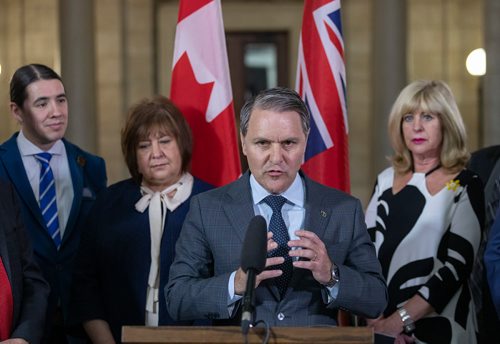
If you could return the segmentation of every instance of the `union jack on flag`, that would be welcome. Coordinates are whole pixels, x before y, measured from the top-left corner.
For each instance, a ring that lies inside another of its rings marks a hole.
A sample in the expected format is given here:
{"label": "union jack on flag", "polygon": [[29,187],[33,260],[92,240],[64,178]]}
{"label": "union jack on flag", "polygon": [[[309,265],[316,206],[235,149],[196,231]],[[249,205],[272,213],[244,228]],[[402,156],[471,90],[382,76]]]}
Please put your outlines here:
{"label": "union jack on flag", "polygon": [[302,28],[299,43],[296,89],[306,104],[311,114],[311,129],[308,140],[305,156],[305,161],[302,168],[307,175],[323,184],[349,192],[350,186],[349,176],[348,139],[348,128],[346,104],[346,76],[344,60],[344,45],[342,35],[340,5],[340,0],[305,0]]}

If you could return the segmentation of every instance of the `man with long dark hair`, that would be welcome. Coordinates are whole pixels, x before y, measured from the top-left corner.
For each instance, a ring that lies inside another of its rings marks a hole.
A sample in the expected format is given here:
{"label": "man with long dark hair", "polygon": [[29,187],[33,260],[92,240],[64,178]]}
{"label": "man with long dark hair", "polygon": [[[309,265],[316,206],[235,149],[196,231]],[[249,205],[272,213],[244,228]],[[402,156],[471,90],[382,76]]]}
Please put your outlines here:
{"label": "man with long dark hair", "polygon": [[98,192],[106,187],[106,175],[104,159],[88,153],[63,138],[68,124],[68,101],[62,81],[59,75],[49,67],[38,64],[30,64],[19,68],[13,75],[10,85],[10,111],[22,128],[0,146],[0,177],[10,180],[20,198],[22,216],[28,233],[33,244],[35,258],[51,288],[48,301],[46,341],[50,343],[66,343],[64,332],[64,321],[67,315],[73,262],[80,241],[80,227],[85,219]]}

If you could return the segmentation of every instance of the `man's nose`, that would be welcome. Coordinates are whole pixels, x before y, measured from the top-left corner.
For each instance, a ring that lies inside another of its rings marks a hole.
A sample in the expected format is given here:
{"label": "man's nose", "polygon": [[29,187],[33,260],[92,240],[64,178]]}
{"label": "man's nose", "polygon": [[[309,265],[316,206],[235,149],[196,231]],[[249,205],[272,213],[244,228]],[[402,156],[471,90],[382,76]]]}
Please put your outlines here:
{"label": "man's nose", "polygon": [[274,143],[271,145],[270,156],[270,161],[275,164],[282,162],[283,158],[283,154],[281,144],[279,143]]}
{"label": "man's nose", "polygon": [[56,117],[58,117],[62,115],[63,113],[63,106],[60,104],[59,104],[57,100],[53,100],[55,101],[51,101],[48,103],[49,109],[51,116]]}

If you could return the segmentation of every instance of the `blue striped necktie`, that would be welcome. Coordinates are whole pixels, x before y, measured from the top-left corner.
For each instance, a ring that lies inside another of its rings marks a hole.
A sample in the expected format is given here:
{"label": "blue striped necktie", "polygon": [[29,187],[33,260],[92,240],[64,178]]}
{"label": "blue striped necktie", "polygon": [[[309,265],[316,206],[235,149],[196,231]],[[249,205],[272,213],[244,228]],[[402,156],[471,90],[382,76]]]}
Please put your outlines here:
{"label": "blue striped necktie", "polygon": [[39,203],[43,218],[46,224],[48,232],[59,250],[61,243],[61,239],[58,216],[55,181],[52,170],[49,163],[52,157],[52,154],[44,152],[42,153],[35,154],[35,157],[41,165],[39,189]]}
{"label": "blue striped necktie", "polygon": [[281,213],[282,208],[287,199],[284,196],[270,195],[265,197],[263,201],[270,206],[273,211],[269,224],[269,229],[273,234],[273,240],[279,245],[276,249],[270,252],[269,257],[284,257],[285,261],[284,263],[275,267],[282,270],[283,274],[274,279],[280,293],[281,298],[283,298],[289,283],[293,270],[292,260],[288,253],[290,248],[287,244],[290,239],[287,228]]}

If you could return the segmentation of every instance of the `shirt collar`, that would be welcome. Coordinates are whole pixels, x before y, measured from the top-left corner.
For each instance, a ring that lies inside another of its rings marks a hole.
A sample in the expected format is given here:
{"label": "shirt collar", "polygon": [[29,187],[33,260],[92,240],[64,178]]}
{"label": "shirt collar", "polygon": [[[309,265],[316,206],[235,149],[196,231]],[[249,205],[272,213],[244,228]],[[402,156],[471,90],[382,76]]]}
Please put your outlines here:
{"label": "shirt collar", "polygon": [[[43,152],[40,148],[27,139],[22,130],[21,129],[17,137],[17,143],[21,156],[31,156]],[[47,152],[56,155],[63,155],[64,146],[63,142],[59,138],[55,143]]]}
{"label": "shirt collar", "polygon": [[[304,203],[304,185],[302,179],[298,172],[295,178],[289,188],[282,193],[280,195],[286,198],[288,202],[290,202],[298,206],[303,207]],[[260,185],[252,174],[250,176],[250,183],[252,194],[253,201],[255,205],[260,203],[264,198],[271,194],[265,188]]]}

